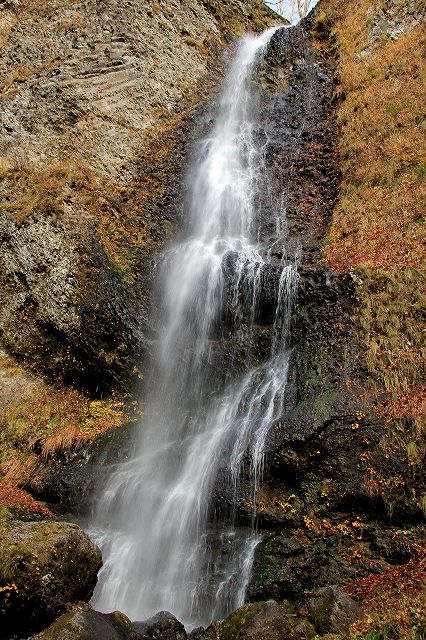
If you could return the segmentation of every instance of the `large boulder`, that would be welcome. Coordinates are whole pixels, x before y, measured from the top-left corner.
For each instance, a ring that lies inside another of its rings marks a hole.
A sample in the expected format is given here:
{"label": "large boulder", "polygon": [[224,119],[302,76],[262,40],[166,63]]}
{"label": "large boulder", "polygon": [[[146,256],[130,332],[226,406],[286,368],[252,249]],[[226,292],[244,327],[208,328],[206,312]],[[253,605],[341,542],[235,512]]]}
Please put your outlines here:
{"label": "large boulder", "polygon": [[205,633],[204,640],[291,640],[295,638],[309,640],[315,636],[314,630],[310,623],[297,617],[287,602],[280,604],[272,600],[270,601],[247,604],[236,611],[224,620],[213,622]]}
{"label": "large boulder", "polygon": [[120,612],[116,611],[108,614],[104,614],[91,609],[88,605],[84,606],[76,606],[73,610],[66,613],[56,620],[50,627],[33,638],[33,640],[146,640],[146,636],[136,632],[128,618]]}
{"label": "large boulder", "polygon": [[0,637],[6,638],[19,633],[26,634],[41,629],[65,611],[67,603],[89,600],[97,581],[97,574],[102,564],[101,552],[90,540],[80,527],[74,524],[43,521],[45,522],[20,522],[3,529],[0,544]]}
{"label": "large boulder", "polygon": [[317,631],[322,634],[329,633],[341,633],[346,631],[350,625],[362,616],[363,612],[360,606],[343,591],[336,586],[327,586],[316,591],[308,602],[308,607],[310,620],[314,625]]}
{"label": "large boulder", "polygon": [[184,625],[172,614],[166,611],[161,611],[145,621],[137,621],[133,623],[134,629],[138,632],[149,638],[163,640],[187,640],[187,636]]}

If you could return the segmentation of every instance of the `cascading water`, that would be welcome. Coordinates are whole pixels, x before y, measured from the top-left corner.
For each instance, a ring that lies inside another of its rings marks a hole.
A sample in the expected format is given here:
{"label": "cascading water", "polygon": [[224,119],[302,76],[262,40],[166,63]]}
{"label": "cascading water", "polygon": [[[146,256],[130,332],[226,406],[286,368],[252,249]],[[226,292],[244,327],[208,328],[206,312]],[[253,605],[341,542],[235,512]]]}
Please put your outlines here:
{"label": "cascading water", "polygon": [[[259,216],[255,203],[264,178],[264,148],[256,134],[256,113],[250,83],[275,28],[258,37],[248,36],[241,41],[228,75],[213,132],[202,143],[199,159],[191,177],[188,237],[165,255],[162,269],[163,315],[156,365],[141,436],[134,456],[111,476],[101,498],[91,533],[102,549],[104,561],[94,597],[94,606],[102,611],[119,609],[133,619],[142,619],[166,608],[188,625],[206,624],[243,604],[258,536],[248,529],[245,535],[233,528],[231,516],[213,524],[209,515],[213,489],[219,474],[236,490],[243,462],[250,455],[254,493],[261,478],[265,438],[272,423],[282,416],[289,357],[285,344],[292,299],[297,286],[296,264],[283,264],[277,297],[272,345],[269,359],[217,393],[211,394],[205,363],[209,360],[211,340],[228,305],[249,308],[250,322],[255,322],[263,271],[269,255],[259,239]],[[231,256],[232,286],[226,284]]]}

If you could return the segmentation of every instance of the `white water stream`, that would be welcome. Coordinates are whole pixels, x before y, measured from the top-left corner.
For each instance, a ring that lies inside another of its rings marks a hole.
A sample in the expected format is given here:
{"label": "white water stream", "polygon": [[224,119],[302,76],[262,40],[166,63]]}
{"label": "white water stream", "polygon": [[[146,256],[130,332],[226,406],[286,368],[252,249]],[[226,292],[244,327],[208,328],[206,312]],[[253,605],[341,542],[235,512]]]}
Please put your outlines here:
{"label": "white water stream", "polygon": [[[298,278],[296,264],[283,264],[278,290],[273,340],[269,359],[215,395],[209,391],[205,362],[209,360],[212,337],[229,302],[236,309],[243,303],[251,309],[251,323],[256,321],[259,293],[269,250],[258,241],[259,214],[255,201],[264,180],[264,148],[256,135],[256,110],[250,84],[274,29],[258,37],[248,36],[241,40],[227,77],[212,134],[203,141],[198,161],[193,169],[189,189],[189,230],[185,239],[164,256],[161,283],[164,307],[159,334],[158,355],[139,441],[133,457],[113,472],[103,493],[90,533],[102,549],[104,561],[93,600],[94,607],[102,611],[121,610],[134,620],[141,620],[161,610],[169,610],[187,625],[206,624],[243,604],[251,571],[255,548],[260,538],[253,530],[242,531],[232,526],[232,517],[223,522],[211,523],[212,492],[219,474],[236,490],[244,460],[250,459],[254,496],[261,479],[265,439],[272,424],[282,416],[289,357],[285,337]],[[231,297],[226,300],[226,262],[229,256],[234,256]],[[278,210],[277,221],[285,214]]]}

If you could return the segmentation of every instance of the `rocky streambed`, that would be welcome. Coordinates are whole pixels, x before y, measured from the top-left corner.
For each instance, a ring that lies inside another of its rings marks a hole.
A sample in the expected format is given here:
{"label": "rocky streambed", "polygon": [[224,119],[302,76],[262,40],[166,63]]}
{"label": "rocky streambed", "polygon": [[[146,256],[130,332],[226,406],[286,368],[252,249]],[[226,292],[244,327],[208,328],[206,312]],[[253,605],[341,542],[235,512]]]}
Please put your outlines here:
{"label": "rocky streambed", "polygon": [[279,604],[271,599],[246,605],[224,620],[214,622],[208,629],[199,628],[189,631],[169,612],[161,612],[147,620],[131,622],[126,616],[118,611],[106,614],[93,610],[87,602],[92,593],[102,561],[100,552],[77,525],[57,522],[24,522],[4,528],[0,549],[2,586],[0,596],[1,638],[28,637],[28,631],[50,626],[31,638],[43,640],[145,640],[149,638],[167,640],[225,640],[242,637],[257,639],[284,640],[294,638],[313,638],[316,632],[341,631],[362,615],[361,608],[342,591],[335,587],[325,588],[312,592],[306,606],[302,609],[281,598]]}

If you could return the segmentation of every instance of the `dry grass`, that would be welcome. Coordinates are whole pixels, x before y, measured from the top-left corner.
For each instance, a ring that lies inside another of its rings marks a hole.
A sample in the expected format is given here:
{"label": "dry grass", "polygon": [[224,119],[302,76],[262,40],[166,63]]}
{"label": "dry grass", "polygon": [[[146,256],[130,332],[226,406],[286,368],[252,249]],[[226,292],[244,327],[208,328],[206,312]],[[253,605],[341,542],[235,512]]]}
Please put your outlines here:
{"label": "dry grass", "polygon": [[59,25],[59,28],[64,31],[78,30],[82,30],[86,25],[86,20],[80,13],[76,11],[69,17],[62,20]]}
{"label": "dry grass", "polygon": [[58,67],[58,61],[48,61],[35,67],[28,67],[20,66],[16,67],[9,72],[8,73],[4,80],[1,81],[0,92],[0,101],[11,97],[18,89],[17,85],[24,82],[33,76],[42,74],[43,73],[47,73]]}
{"label": "dry grass", "polygon": [[0,421],[0,508],[13,508],[21,510],[44,512],[45,507],[33,500],[23,489],[34,471],[40,459],[56,461],[79,451],[92,440],[108,430],[121,427],[126,418],[122,402],[113,399],[93,401],[82,394],[72,389],[61,389],[43,386],[34,388],[31,395],[8,405]]}
{"label": "dry grass", "polygon": [[[103,400],[91,400],[75,389],[58,389],[51,387],[43,387],[34,390],[32,396],[21,401],[11,404],[1,422],[0,441],[2,445],[1,462],[7,464],[7,474],[9,478],[12,473],[10,463],[11,449],[17,453],[31,454],[37,444],[42,456],[46,458],[55,457],[62,453],[78,450],[85,443],[92,440],[107,430],[121,426],[124,416],[122,403],[113,399]],[[21,466],[20,475],[24,471]]]}
{"label": "dry grass", "polygon": [[135,211],[129,211],[121,204],[125,190],[95,172],[82,162],[75,160],[58,161],[44,166],[35,166],[19,160],[3,165],[0,169],[0,193],[3,197],[0,212],[6,214],[18,224],[24,224],[29,218],[60,217],[64,225],[75,227],[76,221],[68,219],[68,205],[85,213],[93,218],[96,224],[102,245],[112,268],[122,279],[131,279],[132,269],[135,254],[147,241],[147,230],[134,224]]}
{"label": "dry grass", "polygon": [[[327,256],[334,269],[341,270],[361,265],[376,268],[419,268],[424,260],[425,230],[423,223],[426,199],[426,165],[424,105],[426,93],[425,26],[417,26],[396,41],[380,42],[373,51],[357,59],[354,54],[342,60],[339,69],[341,83],[340,91],[344,99],[338,110],[338,120],[342,129],[340,153],[343,178],[341,198],[334,217]],[[350,29],[345,22],[341,27],[342,32]]]}
{"label": "dry grass", "polygon": [[40,18],[49,18],[57,11],[62,8],[66,8],[75,6],[79,0],[16,0],[12,6],[12,10],[21,18],[29,15]]}
{"label": "dry grass", "polygon": [[257,31],[261,31],[273,24],[277,24],[282,19],[268,7],[264,4],[263,0],[251,0],[245,4],[248,4],[243,14],[238,12],[239,8],[237,8],[230,2],[223,2],[220,0],[202,0],[202,3],[206,8],[217,20],[226,38],[231,39],[240,36],[244,31],[249,29]]}
{"label": "dry grass", "polygon": [[376,388],[384,388],[396,398],[409,392],[423,377],[425,360],[422,310],[424,306],[424,268],[426,235],[424,221],[426,193],[425,100],[426,66],[424,53],[426,40],[424,25],[414,26],[396,41],[383,37],[372,41],[370,36],[374,18],[383,3],[377,0],[357,0],[348,6],[336,0],[325,0],[322,20],[332,25],[332,34],[339,52],[338,71],[340,82],[336,92],[338,100],[337,115],[341,129],[340,150],[342,177],[340,197],[335,211],[326,249],[326,260],[336,272],[355,271],[360,301],[360,322],[366,341],[366,358]]}
{"label": "dry grass", "polygon": [[[404,486],[412,487],[414,503],[420,505],[426,497],[414,492],[420,464],[425,454],[424,436],[425,410],[423,381],[426,377],[424,314],[425,303],[424,272],[426,237],[424,221],[426,188],[425,102],[426,90],[425,24],[413,25],[396,40],[373,32],[375,17],[387,4],[381,0],[356,0],[348,4],[337,0],[324,0],[318,20],[318,32],[328,31],[338,54],[337,69],[339,83],[336,89],[336,112],[340,130],[341,188],[325,249],[325,259],[337,273],[352,271],[359,300],[356,321],[365,346],[365,358],[370,374],[370,392],[375,395],[387,393],[388,400],[378,409],[386,422],[381,448],[385,454],[395,453],[408,464],[406,477],[382,478],[375,468],[367,479],[365,484],[382,497],[391,513],[394,494]],[[425,7],[424,0],[416,0],[419,16]]]}

